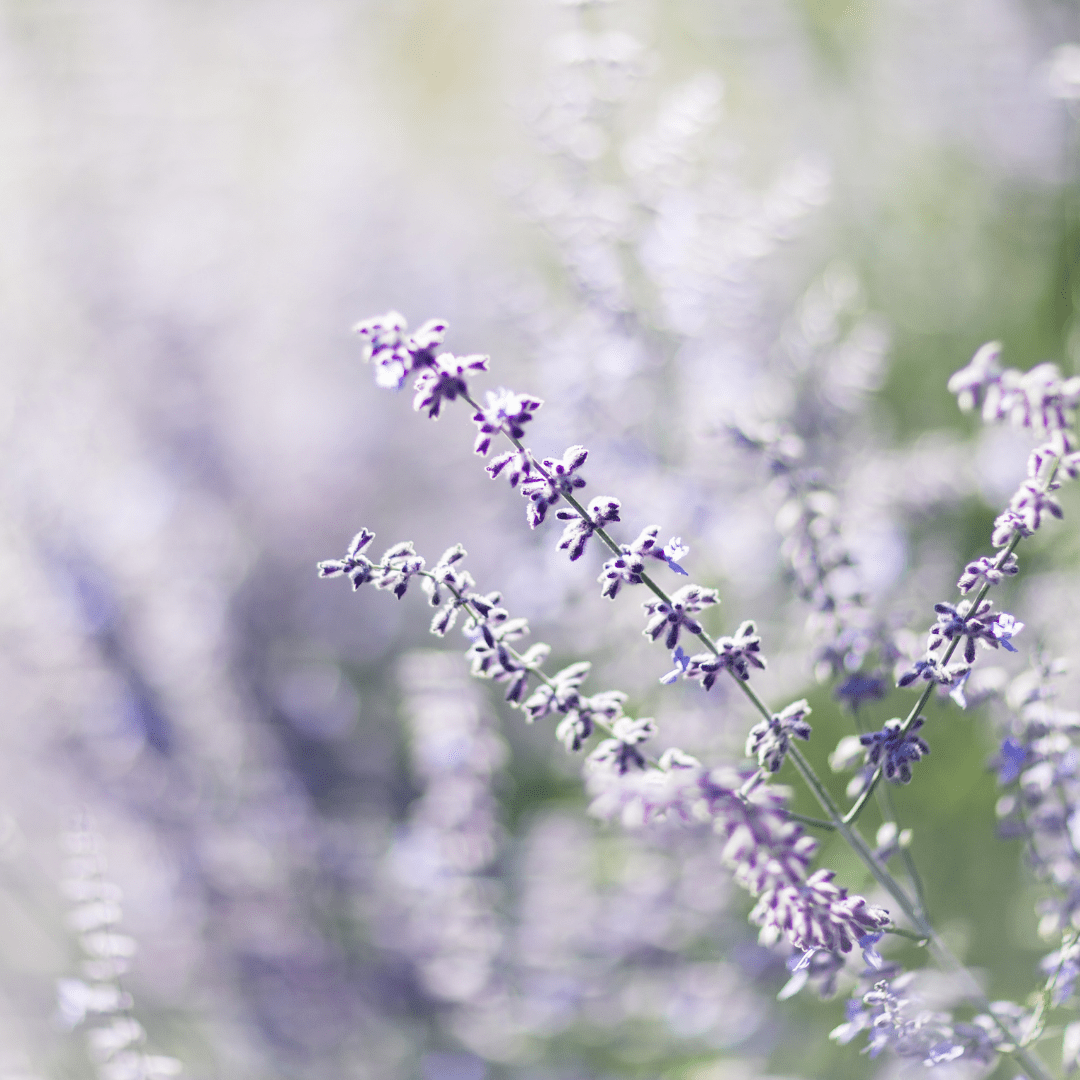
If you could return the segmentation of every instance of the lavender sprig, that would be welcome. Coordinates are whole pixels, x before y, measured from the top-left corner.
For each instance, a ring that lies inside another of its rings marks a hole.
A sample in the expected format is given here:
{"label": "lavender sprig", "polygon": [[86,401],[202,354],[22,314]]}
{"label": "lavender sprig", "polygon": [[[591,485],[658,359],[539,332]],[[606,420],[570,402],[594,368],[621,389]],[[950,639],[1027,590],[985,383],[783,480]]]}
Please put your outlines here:
{"label": "lavender sprig", "polygon": [[[493,476],[510,466],[513,479],[520,483],[523,495],[530,499],[529,522],[534,527],[542,522],[549,507],[560,497],[564,497],[581,521],[566,547],[573,552],[578,537],[583,534],[586,540],[595,533],[618,559],[628,554],[596,520],[596,514],[585,509],[572,493],[585,483],[580,476],[573,475],[588,455],[583,447],[574,447],[561,459],[538,460],[503,423],[500,427],[516,449],[500,462],[498,468],[489,470]],[[863,796],[848,815],[842,816],[829,794],[796,747],[790,744],[788,754],[799,772],[827,813],[832,824],[859,856],[880,884],[887,889],[929,944],[932,951],[945,966],[959,967],[932,930],[919,909],[875,856],[874,852],[850,825],[882,773],[882,765],[878,766]],[[677,610],[672,600],[635,564],[629,571],[613,588],[611,575],[600,578],[605,591],[612,596],[622,584],[636,584],[636,576],[654,593],[659,603],[650,602],[646,608],[652,617],[647,633],[655,638],[666,628],[665,642],[670,650],[677,647],[679,635],[684,627],[701,638],[713,656],[719,657],[721,651],[702,628],[693,629],[693,610]],[[952,621],[946,624],[954,633],[940,636],[949,643],[941,660],[934,660],[924,671],[935,673],[935,665],[947,669],[951,657],[961,639],[969,641],[966,651],[972,650],[975,639],[990,643],[992,648],[1005,643],[1019,627],[1013,622],[994,621],[992,626],[981,625],[977,633],[965,617],[967,613],[954,609],[948,616]],[[628,749],[607,747],[593,764],[600,771],[623,777],[636,773],[636,734],[649,728],[646,721],[644,727],[625,732],[628,740],[617,740]],[[1017,496],[1012,510],[1026,521],[1040,517],[1049,505],[1043,497],[1050,489],[1060,462],[1056,462],[1038,476],[1040,483]],[[774,904],[766,904],[766,910],[774,912],[771,923],[766,914],[767,925],[784,927],[793,941],[792,932],[799,933],[792,916],[774,914],[788,911],[782,893],[776,893]],[[448,400],[460,395],[479,413],[481,409],[469,395],[463,369],[460,365],[452,374],[454,379],[444,397]],[[732,667],[726,667],[729,673],[766,720],[771,721],[772,715],[758,696]],[[897,747],[912,746],[905,739],[933,685],[931,680],[918,704],[898,731]],[[1014,1054],[1031,1076],[1040,1078],[1045,1075],[1040,1066],[1022,1047],[1017,1047]],[[983,600],[991,582],[987,579],[969,607],[977,619],[984,614]],[[1000,570],[1020,537],[1018,526],[992,569]],[[1029,416],[1047,417],[1064,416],[1069,406],[1066,400],[1055,413],[1052,404],[1039,411],[1029,411]],[[422,372],[418,384],[432,385],[433,374]],[[1008,1035],[1008,1028],[998,1020],[999,1031]],[[1047,396],[1044,386],[1042,401],[1046,406]],[[684,673],[689,674],[692,664],[686,664]],[[842,936],[827,940],[843,941]],[[829,883],[821,878],[822,888]],[[803,885],[802,897],[808,895]],[[1070,454],[1074,447],[1067,445]]]}

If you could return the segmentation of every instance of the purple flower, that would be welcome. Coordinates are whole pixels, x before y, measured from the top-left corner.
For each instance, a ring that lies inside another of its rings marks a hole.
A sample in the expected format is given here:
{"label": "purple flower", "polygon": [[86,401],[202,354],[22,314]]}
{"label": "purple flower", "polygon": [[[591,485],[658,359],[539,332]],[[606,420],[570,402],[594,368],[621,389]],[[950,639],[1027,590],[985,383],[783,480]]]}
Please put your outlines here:
{"label": "purple flower", "polygon": [[486,371],[489,357],[480,355],[472,355],[464,357],[456,357],[449,353],[444,353],[422,371],[415,384],[414,410],[419,411],[426,409],[428,417],[433,419],[438,418],[443,401],[454,401],[458,395],[467,393],[466,372]]}
{"label": "purple flower", "polygon": [[[988,393],[991,387],[997,387],[1000,382],[1002,370],[999,360],[1002,346],[1000,342],[990,342],[980,347],[966,367],[952,375],[947,384],[948,391],[957,395],[959,408],[966,413],[986,402]],[[984,418],[991,419],[984,411]]]}
{"label": "purple flower", "polygon": [[343,559],[339,560],[328,560],[318,563],[317,569],[319,578],[328,578],[345,575],[350,578],[354,591],[372,579],[376,566],[363,553],[370,545],[376,535],[363,527],[353,538]]}
{"label": "purple flower", "polygon": [[758,938],[762,944],[769,945],[785,935],[797,949],[821,948],[846,953],[851,951],[853,943],[868,932],[889,925],[890,917],[886,910],[869,904],[861,897],[848,895],[847,890],[834,884],[834,871],[820,868],[803,882],[769,889],[762,894],[749,919],[762,928]]}
{"label": "purple flower", "polygon": [[885,962],[876,948],[877,943],[883,936],[883,931],[871,932],[858,939],[857,943],[862,951],[864,960],[871,969],[880,970]]}
{"label": "purple flower", "polygon": [[760,638],[756,633],[756,625],[751,619],[741,624],[734,636],[718,638],[715,643],[718,650],[718,655],[707,653],[696,654],[690,658],[690,663],[685,672],[685,678],[692,680],[701,679],[703,687],[707,692],[713,686],[721,670],[727,670],[736,677],[744,681],[748,680],[751,666],[761,669],[766,667],[765,659],[758,655],[760,651]]}
{"label": "purple flower", "polygon": [[879,672],[866,673],[862,672],[854,672],[834,691],[835,696],[849,706],[853,712],[857,712],[861,704],[866,701],[880,700],[886,696],[887,689],[885,676]]}
{"label": "purple flower", "polygon": [[909,783],[912,777],[911,763],[919,760],[930,752],[928,744],[916,733],[925,723],[925,717],[918,716],[907,732],[902,732],[903,722],[898,718],[889,719],[881,731],[860,735],[860,742],[866,749],[867,764],[876,766],[880,764],[887,779],[895,783]]}
{"label": "purple flower", "polygon": [[1008,737],[1003,742],[997,759],[998,779],[1002,785],[1008,785],[1012,783],[1020,776],[1027,758],[1027,752],[1024,746],[1015,739]]}
{"label": "purple flower", "polygon": [[574,490],[585,486],[585,479],[574,474],[586,461],[589,452],[582,446],[576,445],[567,449],[561,459],[544,458],[541,463],[542,473],[538,471],[524,476],[521,481],[520,493],[531,501],[527,513],[527,519],[531,528],[535,528],[542,523],[549,508],[563,495],[571,495]]}
{"label": "purple flower", "polygon": [[690,551],[689,546],[682,543],[681,537],[673,537],[665,547],[658,554],[673,571],[683,576],[689,575],[677,560],[684,558]]}
{"label": "purple flower", "polygon": [[654,525],[645,528],[631,545],[620,545],[620,554],[604,563],[601,575],[597,579],[602,586],[602,596],[613,600],[624,584],[642,584],[645,568],[645,557],[652,556],[667,562],[664,550],[658,547],[657,538],[660,528]]}
{"label": "purple flower", "polygon": [[527,395],[517,394],[508,389],[486,392],[486,406],[475,413],[472,418],[479,430],[473,450],[478,454],[486,455],[490,448],[492,437],[501,431],[516,439],[524,437],[524,425],[532,419],[534,414],[543,404],[541,400]]}
{"label": "purple flower", "polygon": [[1011,553],[1000,567],[996,565],[996,560],[986,557],[982,557],[967,564],[957,584],[958,589],[965,594],[971,591],[983,582],[991,586],[999,584],[1005,576],[1018,574],[1019,570],[1016,553]]}
{"label": "purple flower", "polygon": [[947,665],[932,657],[928,657],[914,663],[912,667],[901,674],[897,680],[897,686],[906,687],[920,678],[928,682],[932,681],[942,685],[952,685],[970,671],[970,664],[951,663]]}
{"label": "purple flower", "polygon": [[609,771],[622,776],[632,769],[645,769],[646,760],[637,747],[657,733],[657,725],[653,719],[622,717],[613,724],[612,733],[614,737],[601,742],[588,758],[588,767],[594,772]]}
{"label": "purple flower", "polygon": [[430,366],[434,361],[433,349],[443,340],[448,327],[442,320],[430,320],[424,324],[410,337],[406,335],[406,321],[399,313],[392,311],[384,315],[358,322],[353,329],[365,342],[365,358],[376,365],[376,384],[383,388],[399,389],[410,372]]}
{"label": "purple flower", "polygon": [[497,456],[486,466],[486,470],[493,480],[505,470],[512,488],[517,488],[523,477],[529,477],[532,472],[533,463],[528,451],[519,451],[515,449]]}
{"label": "purple flower", "polygon": [[604,691],[587,698],[578,698],[575,707],[571,708],[556,728],[556,738],[561,742],[568,752],[577,752],[594,730],[595,717],[601,717],[610,724],[621,719],[623,715],[622,706],[628,696],[620,691]]}
{"label": "purple flower", "polygon": [[556,516],[560,519],[568,522],[558,546],[559,550],[567,550],[571,561],[575,561],[581,557],[588,541],[596,531],[609,522],[616,522],[620,520],[619,512],[620,506],[619,500],[608,496],[598,496],[591,501],[588,507],[589,519],[584,519],[574,510],[570,509],[558,511]]}
{"label": "purple flower", "polygon": [[[441,608],[432,619],[430,632],[438,636],[443,636],[454,626],[459,608],[466,602],[463,594],[475,587],[475,581],[469,573],[457,565],[467,554],[462,545],[458,544],[446,550],[427,576],[422,578],[421,586],[428,597],[431,606]],[[448,589],[449,595],[444,604],[443,597],[443,588]]]}
{"label": "purple flower", "polygon": [[385,552],[379,565],[372,570],[372,581],[376,588],[382,590],[392,590],[399,600],[404,596],[411,578],[423,571],[425,560],[415,553],[412,542],[406,541],[393,546]]}
{"label": "purple flower", "polygon": [[681,646],[677,646],[672,653],[672,661],[675,665],[674,669],[660,678],[659,682],[664,685],[669,685],[675,682],[680,674],[685,674],[690,661],[689,655],[685,653]]}
{"label": "purple flower", "polygon": [[578,689],[591,669],[591,662],[576,662],[561,670],[548,681],[537,686],[528,699],[523,703],[522,708],[529,724],[553,711],[568,713],[579,706],[581,699]]}
{"label": "purple flower", "polygon": [[669,601],[653,600],[642,605],[650,619],[642,633],[654,641],[665,632],[665,647],[671,651],[677,645],[681,631],[685,628],[694,634],[700,634],[702,630],[701,624],[691,616],[707,606],[719,603],[719,596],[716,590],[706,589],[697,585],[687,585],[674,594]]}
{"label": "purple flower", "polygon": [[810,737],[811,727],[805,718],[812,712],[807,700],[803,699],[791,704],[767,721],[761,721],[751,728],[746,743],[745,752],[747,757],[757,757],[760,768],[772,773],[779,771],[786,756],[792,736],[805,741]]}

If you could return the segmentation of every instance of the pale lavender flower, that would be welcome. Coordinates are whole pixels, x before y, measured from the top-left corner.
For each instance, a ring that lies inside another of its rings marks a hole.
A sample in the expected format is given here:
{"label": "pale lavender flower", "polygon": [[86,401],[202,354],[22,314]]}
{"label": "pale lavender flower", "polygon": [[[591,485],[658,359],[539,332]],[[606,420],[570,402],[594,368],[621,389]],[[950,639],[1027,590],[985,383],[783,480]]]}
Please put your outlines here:
{"label": "pale lavender flower", "polygon": [[474,414],[472,418],[479,428],[473,451],[481,456],[488,453],[494,435],[503,432],[516,439],[521,439],[525,432],[525,424],[529,422],[543,403],[540,399],[501,388],[496,391],[486,391],[486,405]]}
{"label": "pale lavender flower", "polygon": [[1022,524],[1022,532],[1024,536],[1030,536],[1041,527],[1044,516],[1048,513],[1058,519],[1062,519],[1064,515],[1061,505],[1042,485],[1039,481],[1029,479],[1023,483],[1011,499],[1009,510],[1012,511],[1014,524],[1017,520]]}
{"label": "pale lavender flower", "polygon": [[531,723],[555,711],[566,713],[578,706],[581,700],[579,688],[591,669],[591,663],[587,661],[572,664],[556,673],[549,681],[539,684],[530,696],[522,705],[527,721]]}
{"label": "pale lavender flower", "polygon": [[861,735],[860,742],[866,749],[866,760],[868,765],[881,766],[886,779],[896,783],[909,783],[912,777],[911,764],[930,753],[930,746],[916,732],[924,726],[926,718],[919,716],[912,723],[907,732],[902,732],[903,721],[896,717],[887,721],[882,730]]}
{"label": "pale lavender flower", "polygon": [[[475,587],[475,582],[470,574],[457,565],[467,554],[462,545],[457,544],[445,551],[428,575],[421,578],[421,587],[427,596],[432,607],[441,607],[432,620],[430,632],[438,636],[444,636],[454,625],[459,609],[466,601],[463,594]],[[451,594],[443,601],[443,587]]]}
{"label": "pale lavender flower", "polygon": [[558,545],[558,549],[568,551],[570,560],[575,561],[583,555],[588,541],[598,529],[611,522],[620,522],[620,501],[610,496],[597,496],[588,505],[588,519],[583,518],[574,510],[568,509],[557,511],[557,519],[568,522]]}
{"label": "pale lavender flower", "polygon": [[423,570],[425,561],[422,557],[416,554],[411,541],[406,541],[395,545],[385,552],[378,567],[373,570],[372,581],[376,588],[382,590],[392,590],[397,598],[401,599],[405,594],[409,581]]}
{"label": "pale lavender flower", "polygon": [[726,670],[744,682],[749,679],[751,666],[764,670],[766,666],[765,658],[760,655],[760,638],[756,632],[756,624],[750,619],[740,625],[735,635],[719,637],[715,643],[719,654],[706,653],[694,654],[684,672],[685,678],[692,680],[701,679],[703,688],[707,691],[713,686],[721,670]]}
{"label": "pale lavender flower", "polygon": [[631,544],[620,545],[620,555],[605,562],[598,581],[602,586],[602,596],[613,600],[624,584],[641,584],[645,570],[645,556],[653,556],[665,562],[669,561],[664,549],[659,547],[657,539],[660,530],[660,526],[652,525],[645,528]]}
{"label": "pale lavender flower", "polygon": [[429,366],[434,362],[434,348],[442,342],[448,327],[444,321],[433,319],[425,323],[410,337],[406,335],[406,321],[399,313],[392,311],[384,315],[358,322],[353,329],[364,341],[366,358],[376,365],[376,383],[381,387],[399,390],[410,372]]}
{"label": "pale lavender flower", "polygon": [[676,681],[681,674],[685,674],[690,662],[690,656],[683,650],[681,646],[677,646],[672,652],[672,661],[675,665],[672,671],[659,678],[659,682],[664,685],[670,685]]}
{"label": "pale lavender flower", "polygon": [[757,757],[760,768],[771,773],[778,772],[784,761],[792,738],[798,738],[804,741],[808,740],[812,730],[805,718],[812,712],[808,702],[804,698],[789,705],[766,721],[762,720],[751,728],[746,743],[745,752],[747,757]]}
{"label": "pale lavender flower", "polygon": [[1047,974],[1052,1003],[1056,1006],[1063,1004],[1074,992],[1077,981],[1080,977],[1080,942],[1074,936],[1074,940],[1063,943],[1062,947],[1048,954],[1040,963],[1040,967]]}
{"label": "pale lavender flower", "polygon": [[[1000,342],[990,342],[979,348],[968,365],[951,376],[947,384],[947,390],[957,396],[957,403],[962,412],[969,412],[986,402],[989,389],[999,384],[1002,372],[1000,357],[1002,347]],[[984,418],[989,420],[993,414],[992,409],[990,415],[984,414]]]}
{"label": "pale lavender flower", "polygon": [[897,679],[897,686],[905,687],[919,679],[941,685],[953,686],[970,671],[971,665],[954,662],[946,664],[933,657],[928,657],[915,662],[912,667],[901,673]]}
{"label": "pale lavender flower", "polygon": [[992,587],[999,584],[1005,576],[1016,575],[1019,571],[1016,553],[1011,553],[999,568],[993,558],[983,556],[967,564],[957,584],[959,591],[966,594],[984,582]]}
{"label": "pale lavender flower", "polygon": [[467,393],[468,388],[465,376],[467,372],[486,371],[489,357],[481,355],[457,357],[449,353],[443,353],[421,372],[415,383],[414,410],[419,411],[426,409],[428,417],[434,419],[439,416],[443,401],[454,401],[459,395]]}
{"label": "pale lavender flower", "polygon": [[497,456],[486,466],[486,470],[493,480],[505,470],[511,487],[516,489],[521,481],[532,474],[533,463],[528,451],[519,451],[515,449]]}
{"label": "pale lavender flower", "polygon": [[571,495],[574,490],[585,486],[585,479],[574,474],[587,460],[588,452],[583,446],[577,445],[568,448],[561,459],[544,458],[541,465],[546,475],[535,472],[524,475],[520,482],[521,494],[531,501],[527,511],[527,520],[532,529],[542,524],[548,510],[563,495]]}
{"label": "pale lavender flower", "polygon": [[1025,626],[1006,613],[998,613],[990,617],[993,605],[990,600],[983,600],[974,611],[970,601],[961,601],[957,606],[942,601],[933,606],[938,615],[937,623],[930,630],[927,647],[928,654],[936,651],[947,641],[964,640],[964,658],[968,665],[974,663],[977,642],[982,642],[985,647],[995,649],[1002,645],[1009,651],[1016,651],[1010,639]]}
{"label": "pale lavender flower", "polygon": [[642,606],[650,617],[643,634],[655,642],[663,632],[665,636],[665,647],[671,651],[676,647],[683,628],[696,635],[702,633],[702,625],[691,616],[708,606],[719,603],[718,591],[695,585],[687,585],[672,595],[669,602],[658,600],[648,601]]}
{"label": "pale lavender flower", "polygon": [[970,1024],[954,1023],[948,1015],[917,1009],[917,1003],[907,991],[912,976],[908,974],[891,980],[879,979],[871,990],[849,1001],[847,1021],[832,1031],[829,1036],[844,1045],[865,1030],[868,1037],[867,1051],[872,1059],[888,1048],[902,1058],[919,1059],[927,1067],[963,1058],[982,1064],[992,1063],[997,1052],[993,1035],[996,1027],[989,1017],[980,1017],[981,1023]]}
{"label": "pale lavender flower", "polygon": [[363,553],[370,545],[376,535],[363,527],[353,538],[343,559],[339,560],[328,560],[318,563],[317,569],[319,578],[328,578],[344,575],[349,576],[355,592],[362,584],[371,581],[376,567]]}

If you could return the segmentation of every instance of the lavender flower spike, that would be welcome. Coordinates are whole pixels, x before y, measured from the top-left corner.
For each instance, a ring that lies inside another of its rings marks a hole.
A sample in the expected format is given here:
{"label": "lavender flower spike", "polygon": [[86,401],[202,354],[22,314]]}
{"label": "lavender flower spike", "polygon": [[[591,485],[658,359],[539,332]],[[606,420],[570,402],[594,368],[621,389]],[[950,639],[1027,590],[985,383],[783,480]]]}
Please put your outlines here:
{"label": "lavender flower spike", "polygon": [[645,568],[645,557],[651,556],[666,562],[670,561],[665,550],[658,545],[659,526],[652,525],[646,527],[632,543],[620,545],[621,554],[605,562],[602,572],[598,579],[602,587],[602,596],[613,600],[624,584],[642,584]]}

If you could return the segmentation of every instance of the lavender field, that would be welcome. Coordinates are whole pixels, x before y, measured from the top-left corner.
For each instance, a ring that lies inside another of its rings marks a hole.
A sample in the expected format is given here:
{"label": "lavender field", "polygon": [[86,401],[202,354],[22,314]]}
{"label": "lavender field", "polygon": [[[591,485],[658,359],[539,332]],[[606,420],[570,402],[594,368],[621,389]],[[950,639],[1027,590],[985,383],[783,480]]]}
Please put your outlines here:
{"label": "lavender field", "polygon": [[263,0],[0,1],[0,287],[4,433],[0,815],[0,1080],[787,1080],[1065,1078],[1080,1063],[1080,366],[1080,12],[1066,0]]}

